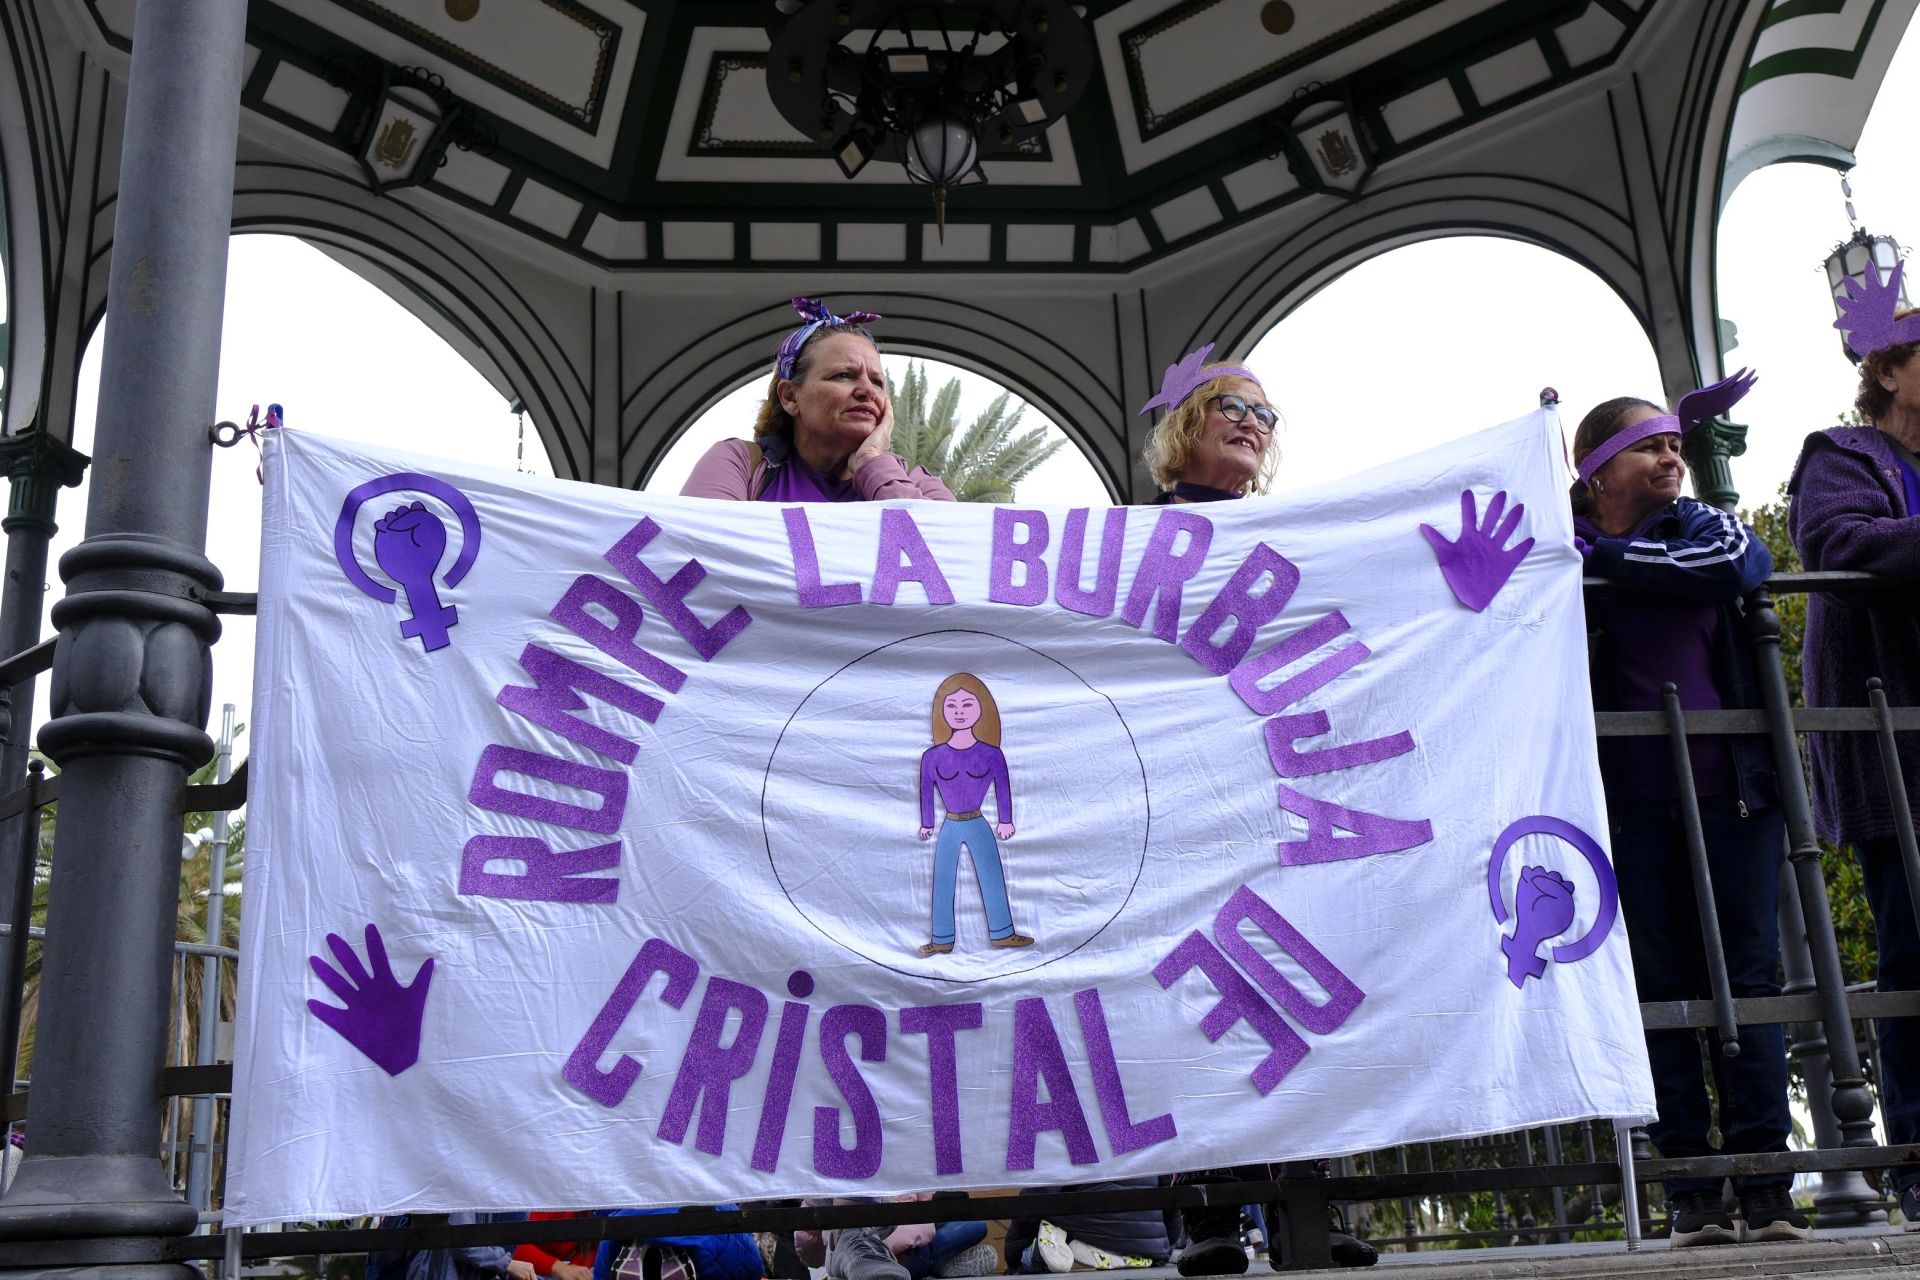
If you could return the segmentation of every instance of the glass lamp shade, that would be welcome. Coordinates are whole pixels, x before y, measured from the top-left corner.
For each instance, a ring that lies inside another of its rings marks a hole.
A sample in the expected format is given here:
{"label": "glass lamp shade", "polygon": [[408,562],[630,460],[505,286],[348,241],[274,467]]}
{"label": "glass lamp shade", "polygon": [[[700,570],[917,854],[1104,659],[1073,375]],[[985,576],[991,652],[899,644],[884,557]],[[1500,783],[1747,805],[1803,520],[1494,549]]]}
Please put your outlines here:
{"label": "glass lamp shade", "polygon": [[921,122],[908,133],[905,166],[909,178],[918,183],[940,187],[953,186],[974,169],[977,157],[977,140],[971,127],[948,116],[934,115]]}
{"label": "glass lamp shade", "polygon": [[[1889,278],[1893,269],[1901,261],[1901,249],[1894,237],[1870,234],[1861,228],[1850,240],[1835,247],[1824,262],[1825,269],[1838,315],[1840,299],[1845,296],[1843,287],[1846,280],[1863,281],[1869,260],[1877,265],[1882,280]],[[1908,305],[1904,279],[1899,297],[1902,308]]]}

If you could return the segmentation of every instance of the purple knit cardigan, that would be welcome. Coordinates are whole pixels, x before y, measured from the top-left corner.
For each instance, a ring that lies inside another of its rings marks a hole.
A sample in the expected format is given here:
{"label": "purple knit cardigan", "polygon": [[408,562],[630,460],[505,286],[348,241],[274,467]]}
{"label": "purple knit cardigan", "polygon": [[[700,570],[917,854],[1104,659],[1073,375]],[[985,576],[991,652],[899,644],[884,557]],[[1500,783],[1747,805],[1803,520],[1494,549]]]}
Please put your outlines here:
{"label": "purple knit cardigan", "polygon": [[[1920,706],[1920,514],[1908,510],[1899,464],[1885,437],[1873,427],[1841,427],[1809,434],[1790,482],[1790,532],[1806,569],[1866,571],[1894,580],[1886,590],[1869,594],[1811,595],[1803,654],[1806,702],[1811,706],[1864,706],[1867,679],[1878,674],[1892,706]],[[1874,733],[1810,733],[1814,816],[1818,834],[1840,845],[1894,836],[1893,817]],[[1909,803],[1920,811],[1920,732],[1895,735]]]}

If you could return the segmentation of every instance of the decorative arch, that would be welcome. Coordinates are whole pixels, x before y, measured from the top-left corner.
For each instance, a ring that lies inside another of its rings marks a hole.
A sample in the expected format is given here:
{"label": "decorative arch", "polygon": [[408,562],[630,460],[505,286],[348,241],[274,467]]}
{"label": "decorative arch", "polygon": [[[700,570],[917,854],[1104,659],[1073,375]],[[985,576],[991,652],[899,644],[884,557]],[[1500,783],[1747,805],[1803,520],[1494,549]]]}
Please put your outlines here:
{"label": "decorative arch", "polygon": [[[1130,463],[1117,371],[1095,369],[1082,353],[1061,344],[1032,321],[959,298],[933,298],[894,285],[829,294],[828,304],[837,308],[857,305],[884,313],[882,341],[887,352],[939,359],[990,379],[1025,399],[1058,425],[1091,464],[1111,495],[1121,495]],[[636,386],[621,405],[621,448],[629,485],[642,484],[689,426],[716,401],[760,373],[795,320],[786,304],[766,304],[689,340]]]}

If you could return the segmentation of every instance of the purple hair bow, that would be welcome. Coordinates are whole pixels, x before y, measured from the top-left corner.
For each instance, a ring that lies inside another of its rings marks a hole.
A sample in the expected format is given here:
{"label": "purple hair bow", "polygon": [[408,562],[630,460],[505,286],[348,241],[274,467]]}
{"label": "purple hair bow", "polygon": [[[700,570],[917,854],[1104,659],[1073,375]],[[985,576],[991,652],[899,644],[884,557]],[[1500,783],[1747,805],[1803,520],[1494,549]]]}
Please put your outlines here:
{"label": "purple hair bow", "polygon": [[1850,278],[1845,281],[1846,296],[1839,299],[1838,304],[1842,314],[1833,327],[1842,331],[1848,348],[1860,359],[1886,347],[1920,340],[1920,314],[1896,320],[1904,262],[1895,265],[1888,279],[1883,284],[1877,264],[1869,260],[1864,280],[1856,282]]}
{"label": "purple hair bow", "polygon": [[1728,378],[1685,394],[1680,398],[1674,414],[1653,416],[1620,431],[1590,452],[1578,467],[1577,474],[1582,483],[1590,482],[1593,475],[1618,453],[1654,435],[1669,433],[1683,434],[1706,421],[1723,415],[1742,399],[1757,382],[1757,374],[1743,368]]}
{"label": "purple hair bow", "polygon": [[805,322],[786,337],[779,349],[776,362],[777,377],[784,379],[791,378],[797,357],[807,341],[819,328],[868,324],[883,318],[879,313],[855,310],[844,317],[834,316],[821,300],[816,298],[798,297],[792,299],[792,306]]}
{"label": "purple hair bow", "polygon": [[1259,384],[1259,379],[1251,370],[1235,365],[1202,372],[1215,343],[1207,343],[1165,370],[1159,394],[1142,405],[1138,413],[1143,416],[1158,406],[1171,411],[1183,403],[1199,385],[1218,377],[1239,376]]}

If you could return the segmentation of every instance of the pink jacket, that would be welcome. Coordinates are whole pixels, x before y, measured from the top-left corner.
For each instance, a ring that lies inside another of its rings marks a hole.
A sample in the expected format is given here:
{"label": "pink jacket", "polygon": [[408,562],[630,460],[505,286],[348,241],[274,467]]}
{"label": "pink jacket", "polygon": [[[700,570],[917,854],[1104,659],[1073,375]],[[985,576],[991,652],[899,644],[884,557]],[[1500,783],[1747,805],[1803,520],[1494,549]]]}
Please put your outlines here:
{"label": "pink jacket", "polygon": [[[763,456],[756,462],[751,442],[732,438],[715,444],[695,465],[681,491],[682,495],[741,501],[752,501],[763,488],[767,467]],[[900,498],[954,501],[954,496],[939,478],[916,466],[910,473],[899,456],[888,452],[866,462],[852,475],[863,501]]]}

